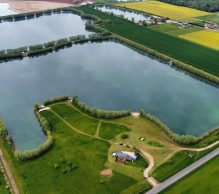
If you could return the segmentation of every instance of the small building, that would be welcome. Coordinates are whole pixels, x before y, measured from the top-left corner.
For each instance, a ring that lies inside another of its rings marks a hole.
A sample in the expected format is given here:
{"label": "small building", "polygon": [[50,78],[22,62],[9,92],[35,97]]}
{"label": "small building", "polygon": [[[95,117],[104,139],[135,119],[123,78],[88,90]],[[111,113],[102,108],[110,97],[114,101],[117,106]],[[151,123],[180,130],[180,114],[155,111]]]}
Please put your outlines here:
{"label": "small building", "polygon": [[120,151],[115,151],[117,152],[113,153],[113,156],[116,157],[116,161],[121,163],[125,163],[125,161],[132,161],[136,160],[138,156],[136,152]]}

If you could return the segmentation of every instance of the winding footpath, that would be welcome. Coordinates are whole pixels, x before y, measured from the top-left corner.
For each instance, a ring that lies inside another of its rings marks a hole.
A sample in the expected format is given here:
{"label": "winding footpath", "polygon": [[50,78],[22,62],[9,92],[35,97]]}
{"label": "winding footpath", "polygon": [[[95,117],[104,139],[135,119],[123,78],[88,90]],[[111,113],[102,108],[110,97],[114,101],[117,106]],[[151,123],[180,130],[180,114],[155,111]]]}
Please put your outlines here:
{"label": "winding footpath", "polygon": [[[219,148],[216,148],[216,149],[208,154],[202,158],[198,160],[192,164],[176,174],[163,182],[154,186],[155,187],[146,193],[147,194],[156,194],[167,188],[176,182],[190,173],[204,164],[218,155],[219,155]],[[214,144],[215,145],[218,143]]]}
{"label": "winding footpath", "polygon": [[13,176],[10,168],[7,162],[4,157],[2,150],[0,148],[0,158],[6,174],[9,182],[13,191],[14,194],[19,194],[19,191]]}

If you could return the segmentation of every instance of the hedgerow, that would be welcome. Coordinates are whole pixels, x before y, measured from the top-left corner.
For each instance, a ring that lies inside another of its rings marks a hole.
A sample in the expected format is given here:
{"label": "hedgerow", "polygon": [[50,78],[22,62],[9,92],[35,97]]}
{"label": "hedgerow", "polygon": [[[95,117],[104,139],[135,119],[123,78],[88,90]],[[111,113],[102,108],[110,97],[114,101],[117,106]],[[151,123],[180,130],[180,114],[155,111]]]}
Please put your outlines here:
{"label": "hedgerow", "polygon": [[131,115],[131,111],[130,110],[118,111],[108,111],[100,109],[94,108],[91,107],[84,103],[80,101],[79,97],[75,96],[74,98],[73,96],[72,104],[79,109],[92,116],[92,117],[99,118],[114,119],[122,117]]}
{"label": "hedgerow", "polygon": [[162,122],[156,117],[150,114],[151,113],[147,113],[142,109],[141,108],[140,115],[143,117],[149,120],[159,127],[168,137],[174,141],[179,144],[186,145],[193,145],[198,143],[202,141],[210,136],[214,134],[218,135],[219,133],[219,128],[217,128],[210,130],[201,136],[187,135],[180,135],[176,133],[175,133],[170,129]]}

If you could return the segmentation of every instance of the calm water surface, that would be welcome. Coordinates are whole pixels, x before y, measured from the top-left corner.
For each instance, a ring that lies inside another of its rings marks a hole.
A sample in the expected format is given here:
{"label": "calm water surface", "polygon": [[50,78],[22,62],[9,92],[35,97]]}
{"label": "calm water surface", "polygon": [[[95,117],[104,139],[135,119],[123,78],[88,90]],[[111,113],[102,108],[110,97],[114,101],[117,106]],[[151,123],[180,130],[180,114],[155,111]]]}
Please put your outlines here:
{"label": "calm water surface", "polygon": [[66,14],[55,14],[44,16],[38,18],[32,19],[13,22],[4,22],[0,24],[0,50],[4,49],[15,48],[43,43],[59,39],[77,35],[87,35],[91,33],[85,30],[85,22],[87,21],[81,19],[81,17],[73,14]]}
{"label": "calm water surface", "polygon": [[0,100],[1,104],[0,109],[0,116],[4,118],[15,141],[18,148],[23,149],[32,148],[43,142],[44,137],[33,113],[33,104],[52,97],[66,94],[70,96],[76,95],[80,96],[82,100],[93,106],[100,108],[113,109],[118,110],[131,108],[134,112],[143,107],[147,111],[157,116],[171,128],[176,132],[183,134],[192,134],[199,135],[205,132],[209,129],[219,124],[219,89],[198,80],[186,74],[158,61],[142,55],[131,49],[119,44],[111,42],[99,43],[79,45],[43,56],[32,58],[26,58],[21,61],[18,60],[0,64]]}
{"label": "calm water surface", "polygon": [[0,3],[0,16],[4,16],[9,15],[16,14],[16,12],[9,9],[9,7],[10,7],[8,3]]}
{"label": "calm water surface", "polygon": [[144,21],[142,20],[148,21],[150,20],[150,16],[148,14],[148,16],[134,12],[130,12],[128,11],[115,8],[112,8],[104,6],[96,6],[96,10],[97,9],[103,12],[108,13],[112,13],[118,16],[123,15],[125,19],[129,19],[127,20],[132,21],[134,19],[135,22]]}

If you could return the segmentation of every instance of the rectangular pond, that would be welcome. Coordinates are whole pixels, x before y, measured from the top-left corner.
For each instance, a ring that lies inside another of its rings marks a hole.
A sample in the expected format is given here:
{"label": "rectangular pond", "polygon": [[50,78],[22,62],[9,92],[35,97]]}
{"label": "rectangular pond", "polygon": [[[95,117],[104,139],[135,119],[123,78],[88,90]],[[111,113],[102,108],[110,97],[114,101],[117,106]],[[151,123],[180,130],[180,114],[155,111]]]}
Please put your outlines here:
{"label": "rectangular pond", "polygon": [[200,135],[219,124],[219,89],[195,78],[184,72],[175,69],[159,61],[143,55],[123,45],[112,42],[104,42],[102,43],[90,43],[82,45],[75,45],[70,48],[65,49],[42,56],[11,61],[4,63],[0,63],[0,117],[3,117],[6,122],[18,148],[23,149],[33,148],[44,141],[44,136],[33,113],[33,107],[34,103],[41,102],[46,99],[56,96],[67,95],[71,96],[76,95],[80,96],[82,100],[90,105],[95,107],[113,110],[130,109],[137,111],[142,108],[158,117],[174,131],[181,134],[189,134]]}
{"label": "rectangular pond", "polygon": [[151,20],[152,16],[146,14],[142,14],[135,12],[131,10],[128,11],[121,8],[112,7],[106,6],[96,6],[95,9],[97,9],[105,13],[109,13],[109,14],[113,13],[115,15],[124,17],[124,19],[138,23],[138,22],[143,21],[149,22]]}
{"label": "rectangular pond", "polygon": [[60,14],[45,15],[37,18],[18,21],[6,22],[0,23],[0,50],[7,49],[11,49],[26,46],[45,43],[51,41],[77,35],[88,35],[92,33],[85,30],[85,24],[86,20],[82,20],[80,16],[69,13],[62,13]]}

